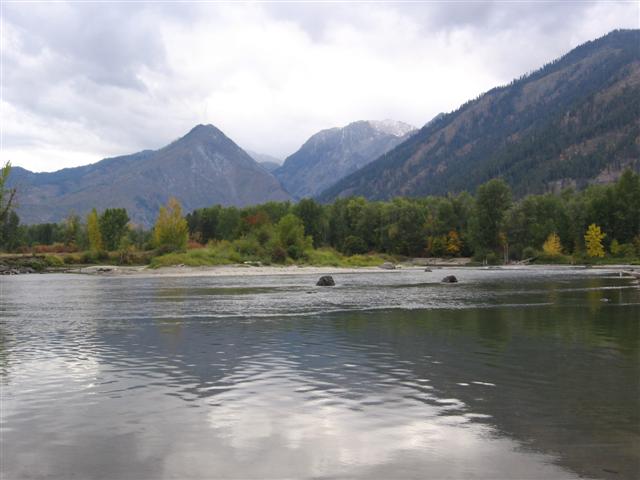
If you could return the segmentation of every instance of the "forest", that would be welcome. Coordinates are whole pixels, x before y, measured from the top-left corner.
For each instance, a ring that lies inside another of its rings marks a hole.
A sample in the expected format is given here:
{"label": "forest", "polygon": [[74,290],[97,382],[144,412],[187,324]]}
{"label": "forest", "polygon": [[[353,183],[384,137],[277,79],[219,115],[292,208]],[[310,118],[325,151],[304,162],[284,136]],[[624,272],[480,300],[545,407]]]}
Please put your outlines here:
{"label": "forest", "polygon": [[0,234],[1,251],[28,254],[46,254],[52,264],[83,264],[109,261],[116,263],[149,263],[153,266],[176,264],[199,265],[250,262],[277,264],[373,265],[385,260],[419,257],[472,257],[475,262],[494,264],[521,261],[545,263],[620,262],[637,262],[640,257],[640,176],[627,169],[616,183],[591,186],[583,190],[564,189],[559,195],[551,193],[514,198],[508,184],[502,179],[493,179],[479,186],[474,195],[464,193],[418,198],[396,198],[390,201],[368,201],[362,197],[340,198],[327,205],[305,198],[297,203],[273,202],[242,208],[216,205],[184,214],[177,200],[172,199],[161,209],[155,227],[146,229],[130,224],[126,209],[110,208],[99,213],[94,208],[85,218],[72,214],[63,222],[23,226],[10,205],[9,191],[4,192]]}

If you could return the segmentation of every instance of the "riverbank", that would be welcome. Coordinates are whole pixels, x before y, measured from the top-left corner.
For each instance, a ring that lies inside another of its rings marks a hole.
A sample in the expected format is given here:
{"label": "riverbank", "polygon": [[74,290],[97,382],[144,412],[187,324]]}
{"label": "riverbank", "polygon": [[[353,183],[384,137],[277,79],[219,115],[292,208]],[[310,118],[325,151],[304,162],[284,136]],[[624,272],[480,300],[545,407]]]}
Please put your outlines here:
{"label": "riverbank", "polygon": [[426,267],[410,264],[398,265],[394,268],[368,267],[311,266],[305,265],[273,266],[255,266],[239,264],[231,265],[193,267],[184,265],[153,268],[146,266],[121,266],[99,265],[65,269],[64,273],[70,273],[90,275],[121,276],[178,277],[188,277],[209,276],[213,277],[230,276],[268,276],[291,275],[316,275],[372,273],[386,273],[390,274],[405,271],[433,271],[454,269],[459,270],[487,270],[496,271],[531,270],[568,269],[583,270],[588,269],[604,271],[614,271],[627,275],[631,273],[640,274],[640,268],[628,265],[612,265],[588,267],[582,266],[540,265],[513,265],[484,267],[480,266],[472,266],[452,263],[447,265]]}

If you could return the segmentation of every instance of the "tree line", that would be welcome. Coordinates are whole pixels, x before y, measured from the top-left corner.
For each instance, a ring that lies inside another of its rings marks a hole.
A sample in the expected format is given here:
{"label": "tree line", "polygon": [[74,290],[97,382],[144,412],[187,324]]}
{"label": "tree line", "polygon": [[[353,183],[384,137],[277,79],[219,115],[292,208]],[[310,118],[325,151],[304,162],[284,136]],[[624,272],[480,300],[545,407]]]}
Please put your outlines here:
{"label": "tree line", "polygon": [[[237,253],[232,258],[277,262],[309,260],[309,253],[320,248],[330,248],[344,255],[375,253],[409,257],[443,257],[472,256],[477,260],[493,263],[534,258],[553,260],[569,255],[580,258],[609,255],[628,258],[640,258],[640,175],[626,170],[617,182],[606,185],[593,185],[582,191],[567,189],[559,194],[531,195],[515,200],[509,187],[502,179],[493,179],[480,186],[474,195],[464,193],[418,198],[398,198],[388,201],[368,201],[363,197],[340,198],[329,204],[322,204],[312,199],[303,199],[297,203],[271,202],[242,208],[217,205],[195,210],[184,217],[178,200],[172,199],[160,210],[154,229],[132,228],[125,208],[110,208],[98,213],[94,208],[85,218],[72,214],[63,222],[21,226],[15,212],[9,207],[0,219],[0,247],[6,251],[31,251],[56,245],[59,251],[125,252],[154,250],[156,254],[184,250],[188,246],[221,245]],[[4,209],[0,195],[0,214]]]}

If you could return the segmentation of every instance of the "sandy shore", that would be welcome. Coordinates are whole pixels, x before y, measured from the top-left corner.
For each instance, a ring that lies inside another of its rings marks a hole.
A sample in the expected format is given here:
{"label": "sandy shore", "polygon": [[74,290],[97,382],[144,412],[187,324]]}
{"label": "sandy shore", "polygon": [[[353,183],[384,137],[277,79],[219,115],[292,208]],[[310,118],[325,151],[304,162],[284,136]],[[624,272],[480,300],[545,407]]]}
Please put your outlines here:
{"label": "sandy shore", "polygon": [[[377,267],[287,266],[265,266],[231,265],[193,267],[187,266],[174,266],[155,268],[150,268],[146,266],[125,266],[98,265],[68,270],[67,273],[76,273],[92,275],[117,276],[147,276],[151,277],[164,276],[168,277],[173,276],[187,277],[208,276],[265,276],[288,275],[325,275],[349,273],[394,273],[411,270],[423,271],[426,267],[414,265],[400,265],[395,269],[390,270]],[[584,266],[550,265],[512,265],[496,267],[468,266],[452,264],[432,267],[432,269],[467,269],[516,270],[539,269],[584,269]],[[637,270],[637,266],[619,265],[593,266],[592,270],[607,270],[628,272],[634,269]]]}
{"label": "sandy shore", "polygon": [[[109,266],[92,266],[69,271],[73,273],[124,276],[129,275],[142,276],[183,276],[187,277],[194,276],[249,276],[272,275],[326,275],[342,273],[391,273],[401,271],[401,269],[395,270],[387,270],[376,267],[354,267],[350,268],[338,267],[292,266],[261,266],[257,267],[242,265],[205,266],[200,267],[180,266],[160,267],[155,269],[147,267]],[[422,271],[425,267],[411,267]]]}

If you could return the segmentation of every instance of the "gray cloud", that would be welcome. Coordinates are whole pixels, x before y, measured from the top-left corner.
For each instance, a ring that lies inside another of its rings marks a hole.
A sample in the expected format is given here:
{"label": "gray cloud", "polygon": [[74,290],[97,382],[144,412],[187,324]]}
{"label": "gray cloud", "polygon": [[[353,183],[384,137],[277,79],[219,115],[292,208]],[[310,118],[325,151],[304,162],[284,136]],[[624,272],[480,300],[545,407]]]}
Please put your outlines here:
{"label": "gray cloud", "polygon": [[632,2],[535,2],[340,4],[297,4],[107,3],[2,4],[2,118],[2,159],[37,170],[49,170],[96,161],[103,157],[162,146],[198,123],[212,122],[245,148],[282,157],[292,152],[317,130],[364,118],[393,118],[420,125],[441,111],[448,111],[489,88],[537,68],[583,42],[620,27],[637,28],[638,5]]}

